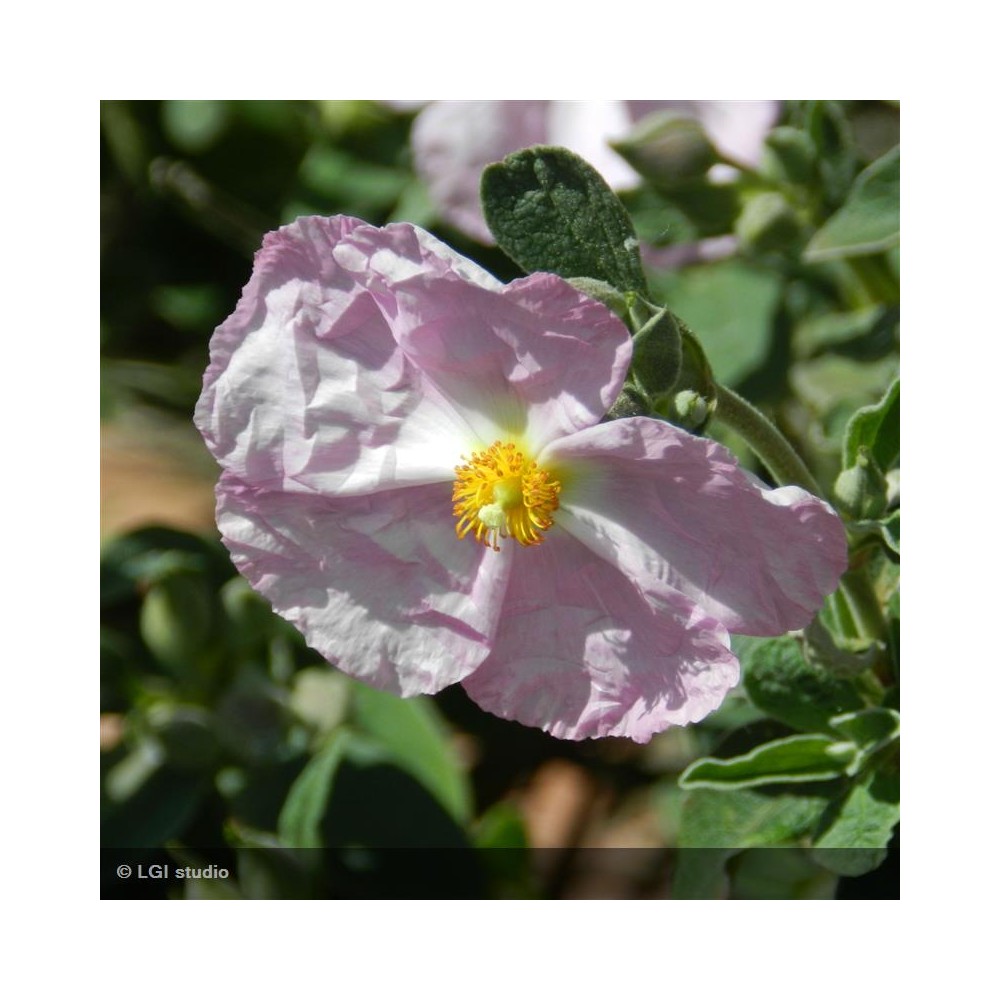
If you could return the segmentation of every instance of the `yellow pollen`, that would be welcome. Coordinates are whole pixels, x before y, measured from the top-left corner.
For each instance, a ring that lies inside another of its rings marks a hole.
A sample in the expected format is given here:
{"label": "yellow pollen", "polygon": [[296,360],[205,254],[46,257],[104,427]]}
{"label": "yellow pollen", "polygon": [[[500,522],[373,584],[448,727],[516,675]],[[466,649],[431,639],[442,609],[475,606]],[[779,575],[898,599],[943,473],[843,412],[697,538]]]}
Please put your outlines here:
{"label": "yellow pollen", "polygon": [[457,536],[462,539],[471,532],[480,543],[499,551],[499,539],[512,537],[525,546],[538,544],[543,540],[542,533],[554,523],[552,516],[559,506],[560,484],[512,443],[498,441],[484,451],[476,452],[462,466],[457,466],[453,497]]}

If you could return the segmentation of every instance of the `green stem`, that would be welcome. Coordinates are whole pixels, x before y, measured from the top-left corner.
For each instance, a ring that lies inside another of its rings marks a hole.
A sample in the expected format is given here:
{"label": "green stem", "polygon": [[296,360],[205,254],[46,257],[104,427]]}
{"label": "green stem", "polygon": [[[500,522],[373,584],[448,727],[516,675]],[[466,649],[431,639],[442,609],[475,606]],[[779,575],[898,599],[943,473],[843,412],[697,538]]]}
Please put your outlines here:
{"label": "green stem", "polygon": [[716,418],[743,437],[764,464],[779,485],[800,485],[816,496],[823,497],[819,485],[791,445],[774,424],[750,403],[734,392],[721,384],[716,384],[717,400]]}
{"label": "green stem", "polygon": [[861,636],[876,641],[886,641],[886,624],[880,605],[866,570],[861,569],[854,571],[850,570],[843,575],[840,582],[840,591],[844,596]]}

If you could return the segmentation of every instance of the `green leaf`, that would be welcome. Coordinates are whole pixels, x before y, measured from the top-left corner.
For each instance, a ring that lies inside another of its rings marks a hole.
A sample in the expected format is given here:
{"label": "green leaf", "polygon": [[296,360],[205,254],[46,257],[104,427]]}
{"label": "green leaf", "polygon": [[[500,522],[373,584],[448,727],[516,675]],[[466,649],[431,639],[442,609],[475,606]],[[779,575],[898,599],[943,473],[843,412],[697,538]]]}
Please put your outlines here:
{"label": "green leaf", "polygon": [[744,755],[724,760],[709,757],[696,761],[688,767],[679,779],[680,786],[687,789],[700,787],[713,788],[746,788],[779,783],[797,783],[829,780],[842,776],[856,758],[856,748],[850,743],[838,742],[824,735],[811,734],[790,736],[761,745]]}
{"label": "green leaf", "polygon": [[[861,698],[860,676],[883,661],[885,646],[881,641],[859,636],[853,630],[849,635],[835,625],[836,639],[825,621],[839,602],[837,595],[830,595],[821,612],[807,627],[804,633],[807,662],[815,665],[821,676],[842,683],[857,684],[855,691]],[[848,616],[852,613],[845,602],[842,613]],[[828,728],[826,723],[818,728]]]}
{"label": "green leaf", "polygon": [[898,555],[900,554],[900,512],[898,509],[881,522],[882,527],[881,534],[885,543],[892,551]]}
{"label": "green leaf", "polygon": [[855,876],[877,868],[886,857],[888,844],[899,819],[899,788],[898,773],[883,773],[875,772],[853,786],[845,797],[831,807],[821,824],[822,831],[814,842],[813,855],[819,863],[841,875]]}
{"label": "green leaf", "polygon": [[832,873],[816,864],[807,850],[794,847],[778,848],[757,848],[741,853],[730,866],[730,887],[727,899],[834,899],[838,880]]}
{"label": "green leaf", "polygon": [[624,295],[608,283],[598,279],[583,277],[568,278],[569,283],[582,293],[602,303],[624,320],[628,319],[628,301]]}
{"label": "green leaf", "polygon": [[294,847],[468,847],[468,842],[454,819],[428,790],[393,755],[369,737],[344,728],[337,731],[323,749],[306,766],[290,790],[278,822],[278,834],[286,845]]}
{"label": "green leaf", "polygon": [[832,421],[842,419],[841,414],[849,414],[878,396],[899,373],[899,359],[894,353],[874,360],[863,361],[850,357],[828,353],[819,357],[794,363],[789,371],[789,380],[794,392],[802,402],[818,414]]}
{"label": "green leaf", "polygon": [[856,771],[877,752],[899,738],[900,717],[898,712],[887,708],[872,708],[842,715],[830,720],[831,727],[851,741],[858,747],[859,752],[855,767]]}
{"label": "green leaf", "polygon": [[427,698],[404,699],[359,684],[354,686],[352,709],[355,723],[376,742],[397,765],[417,779],[459,824],[467,823],[472,814],[472,794],[467,777],[460,765],[453,747],[447,739],[444,725],[433,703]]}
{"label": "green leaf", "polygon": [[812,790],[792,793],[785,789],[719,791],[715,789],[699,788],[687,794],[682,810],[677,846],[684,848],[739,849],[790,844],[801,838],[813,828],[829,805],[829,796],[815,794]]}
{"label": "green leaf", "polygon": [[843,466],[846,470],[857,463],[860,448],[866,447],[883,472],[887,472],[898,463],[900,448],[900,382],[897,377],[878,403],[859,408],[849,422],[845,434],[843,454]]}
{"label": "green leaf", "polygon": [[636,333],[633,340],[632,372],[646,394],[655,395],[665,393],[676,383],[681,370],[683,357],[682,337],[678,322],[669,309],[664,307],[656,312]]}
{"label": "green leaf", "polygon": [[499,246],[525,271],[550,271],[565,278],[588,277],[605,281],[621,291],[647,292],[635,230],[623,205],[596,170],[574,153],[559,147],[536,146],[513,153],[501,162],[488,166],[483,174],[481,189],[484,216]]}
{"label": "green leaf", "polygon": [[801,115],[792,107],[791,124],[801,124],[811,141],[816,152],[816,162],[827,202],[834,206],[840,206],[844,200],[857,171],[858,155],[852,129],[846,115],[842,101],[801,101]]}
{"label": "green leaf", "polygon": [[538,898],[537,873],[532,862],[532,851],[524,821],[517,807],[506,801],[501,801],[489,808],[477,821],[474,828],[474,842],[479,861],[487,875],[491,889],[490,898]]}
{"label": "green leaf", "polygon": [[899,185],[900,153],[898,145],[865,169],[855,180],[842,207],[833,214],[813,237],[803,253],[807,262],[819,262],[836,258],[876,253],[898,245],[900,232]]}
{"label": "green leaf", "polygon": [[810,663],[804,655],[801,643],[791,635],[773,639],[742,639],[740,646],[740,657],[744,673],[743,682],[748,695],[755,705],[773,717],[803,732],[827,731],[830,717],[865,707],[863,699],[854,682],[833,676]]}
{"label": "green leaf", "polygon": [[672,898],[723,898],[727,891],[726,867],[733,855],[748,849],[760,847],[784,847],[803,842],[830,805],[829,794],[818,794],[809,786],[794,788],[776,786],[765,790],[740,790],[724,791],[702,788],[685,793],[677,842],[681,849],[672,889]]}
{"label": "green leaf", "polygon": [[678,852],[676,868],[671,886],[671,899],[718,899],[725,898],[728,885],[726,874],[726,863],[739,851],[714,848],[698,848],[690,847]]}
{"label": "green leaf", "polygon": [[477,821],[474,830],[474,845],[480,849],[502,849],[527,850],[531,845],[522,815],[516,806],[506,800],[493,804]]}
{"label": "green leaf", "polygon": [[898,308],[882,305],[872,305],[845,312],[833,311],[808,316],[798,323],[793,332],[793,349],[799,357],[812,357],[831,350],[859,349],[882,350],[894,343],[899,320]]}
{"label": "green leaf", "polygon": [[278,831],[281,842],[287,846],[305,848],[323,846],[321,825],[328,808],[336,775],[343,761],[348,741],[348,734],[341,729],[333,735],[321,751],[314,756],[299,775],[289,792],[278,820]]}
{"label": "green leaf", "polygon": [[164,576],[149,589],[143,602],[140,615],[140,629],[143,640],[159,662],[180,681],[193,683],[197,680],[204,653],[211,637],[217,612],[215,595],[203,574],[182,570]]}

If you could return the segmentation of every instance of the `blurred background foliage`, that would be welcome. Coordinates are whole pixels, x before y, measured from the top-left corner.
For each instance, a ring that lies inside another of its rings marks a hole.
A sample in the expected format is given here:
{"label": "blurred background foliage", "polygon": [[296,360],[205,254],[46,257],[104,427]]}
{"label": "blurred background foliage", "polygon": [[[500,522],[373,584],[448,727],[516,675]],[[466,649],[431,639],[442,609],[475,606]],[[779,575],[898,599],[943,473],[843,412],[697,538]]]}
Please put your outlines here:
{"label": "blurred background foliage", "polygon": [[[433,697],[402,701],[366,688],[329,668],[235,573],[214,529],[212,488],[218,471],[191,423],[212,330],[234,307],[263,233],[302,214],[350,214],[375,224],[400,219],[423,225],[506,281],[520,271],[497,247],[483,247],[441,221],[414,167],[409,139],[414,115],[375,102],[108,101],[101,108],[102,299],[102,844],[107,848],[145,848],[166,862],[227,866],[233,879],[163,888],[163,892],[236,897],[386,896],[390,897],[703,896],[804,898],[893,893],[892,857],[877,849],[846,864],[819,852],[832,801],[856,794],[847,781],[759,787],[681,790],[677,777],[700,757],[726,758],[817,725],[768,698],[767,673],[785,652],[737,639],[748,681],[701,725],[665,732],[643,747],[619,738],[570,744],[482,713],[457,686]],[[878,500],[871,512],[846,512],[870,528],[871,542],[858,547],[893,629],[876,678],[821,676],[787,652],[826,713],[898,703],[898,407],[885,400],[899,367],[898,105],[893,102],[787,102],[759,167],[718,183],[703,168],[683,177],[631,154],[645,181],[622,196],[646,248],[650,288],[698,334],[717,377],[772,415],[829,491],[844,465],[844,431],[862,406],[895,431],[895,454],[879,454]],[[721,259],[658,268],[656,251],[722,235],[732,243]],[[876,844],[890,844],[899,811],[875,815],[867,808]],[[754,458],[737,438],[708,426],[755,470]],[[864,446],[891,450],[881,429],[864,437]],[[834,632],[836,607],[823,613]]]}

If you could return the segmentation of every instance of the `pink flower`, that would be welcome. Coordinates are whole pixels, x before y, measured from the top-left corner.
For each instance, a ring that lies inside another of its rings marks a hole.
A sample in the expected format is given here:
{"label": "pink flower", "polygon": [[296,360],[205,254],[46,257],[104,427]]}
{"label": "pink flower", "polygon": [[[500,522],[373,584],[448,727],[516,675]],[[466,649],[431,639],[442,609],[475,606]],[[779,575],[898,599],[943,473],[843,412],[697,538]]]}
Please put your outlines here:
{"label": "pink flower", "polygon": [[622,189],[637,185],[639,177],[625,161],[607,143],[624,137],[638,120],[655,111],[671,111],[698,118],[718,150],[732,159],[754,167],[759,161],[765,136],[777,120],[781,104],[773,101],[444,101],[431,103],[417,116],[412,135],[415,164],[444,220],[483,243],[494,243],[480,208],[480,179],[483,168],[516,150],[538,144],[559,145],[569,148],[591,163],[613,188]]}
{"label": "pink flower", "polygon": [[767,489],[740,471],[726,449],[654,419],[638,418],[599,423],[623,384],[632,351],[628,332],[615,316],[556,276],[540,273],[504,285],[421,230],[403,222],[378,229],[353,218],[305,218],[266,236],[236,311],[216,330],[195,421],[224,470],[218,489],[218,525],[240,573],[335,666],[368,684],[403,695],[430,694],[458,681],[485,710],[570,739],[616,735],[643,741],[667,727],[699,720],[716,708],[739,677],[728,631],[776,634],[805,625],[846,566],[842,524],[824,503],[798,488]]}

